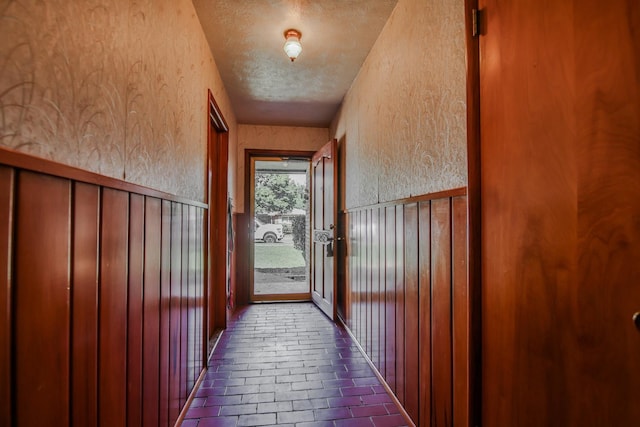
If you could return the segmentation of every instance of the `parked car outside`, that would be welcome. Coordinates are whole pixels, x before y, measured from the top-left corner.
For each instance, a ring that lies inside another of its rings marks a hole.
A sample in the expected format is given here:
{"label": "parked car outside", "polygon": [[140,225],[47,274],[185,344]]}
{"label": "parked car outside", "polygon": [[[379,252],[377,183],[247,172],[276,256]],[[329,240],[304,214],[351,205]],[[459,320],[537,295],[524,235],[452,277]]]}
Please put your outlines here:
{"label": "parked car outside", "polygon": [[266,243],[275,243],[282,240],[284,236],[282,224],[266,224],[259,221],[255,218],[255,227],[254,240],[258,241],[262,241]]}
{"label": "parked car outside", "polygon": [[282,223],[283,229],[284,234],[291,234],[292,232],[292,226],[291,222],[287,222],[283,221]]}

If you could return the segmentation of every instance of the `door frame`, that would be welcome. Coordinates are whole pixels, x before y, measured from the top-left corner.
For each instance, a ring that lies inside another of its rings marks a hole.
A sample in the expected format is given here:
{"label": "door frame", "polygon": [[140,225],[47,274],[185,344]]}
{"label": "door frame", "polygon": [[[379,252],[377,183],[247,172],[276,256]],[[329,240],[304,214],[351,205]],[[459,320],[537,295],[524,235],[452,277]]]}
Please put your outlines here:
{"label": "door frame", "polygon": [[315,151],[276,150],[256,149],[246,149],[244,163],[244,203],[247,228],[240,238],[245,240],[243,247],[247,250],[245,257],[248,261],[246,275],[247,280],[246,287],[247,303],[262,302],[287,301],[311,301],[311,288],[307,294],[282,294],[291,296],[286,298],[282,298],[277,295],[268,295],[256,298],[253,294],[254,278],[254,255],[253,220],[254,216],[253,209],[253,200],[252,196],[254,188],[253,158],[272,158],[285,157],[308,158],[310,163],[313,155]]}
{"label": "door frame", "polygon": [[[481,231],[481,188],[480,113],[480,38],[485,32],[485,11],[479,9],[478,0],[464,0],[465,16],[466,73],[467,133],[467,213],[468,229],[467,254],[468,294],[465,301],[456,301],[457,305],[467,312],[465,328],[466,332],[466,343],[468,347],[466,366],[456,367],[456,371],[466,376],[461,389],[463,393],[456,395],[462,402],[454,400],[455,404],[464,406],[462,411],[456,411],[462,415],[462,425],[471,426],[481,425],[482,407],[482,323],[481,306],[482,291],[481,280],[482,276]],[[476,28],[478,33],[474,34]]]}
{"label": "door frame", "polygon": [[216,331],[226,328],[227,285],[229,274],[227,270],[227,253],[228,247],[227,236],[228,218],[227,214],[228,194],[228,136],[229,128],[210,90],[208,94],[207,156],[206,199],[209,208],[205,221],[207,244],[205,248],[205,269],[204,274],[207,281],[205,288],[205,313],[207,325],[203,328],[204,342],[204,360],[208,360],[209,346],[209,341]]}

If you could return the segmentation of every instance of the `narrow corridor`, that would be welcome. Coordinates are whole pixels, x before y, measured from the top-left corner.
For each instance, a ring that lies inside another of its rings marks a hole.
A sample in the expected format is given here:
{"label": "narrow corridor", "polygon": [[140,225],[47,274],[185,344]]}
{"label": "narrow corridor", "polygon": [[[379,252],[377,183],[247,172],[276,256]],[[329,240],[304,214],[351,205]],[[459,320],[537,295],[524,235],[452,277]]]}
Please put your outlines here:
{"label": "narrow corridor", "polygon": [[345,330],[332,323],[312,303],[254,304],[244,309],[230,322],[211,359],[209,369],[187,413],[183,426],[187,427],[284,425],[299,427],[383,426],[387,427],[408,425]]}

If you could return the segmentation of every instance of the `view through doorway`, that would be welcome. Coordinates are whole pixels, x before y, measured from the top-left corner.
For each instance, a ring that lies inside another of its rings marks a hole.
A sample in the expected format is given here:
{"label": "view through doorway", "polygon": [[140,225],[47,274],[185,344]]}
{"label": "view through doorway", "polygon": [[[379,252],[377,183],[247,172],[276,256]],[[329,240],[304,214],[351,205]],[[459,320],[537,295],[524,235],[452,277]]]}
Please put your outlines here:
{"label": "view through doorway", "polygon": [[251,163],[251,207],[253,232],[251,294],[252,301],[304,300],[310,300],[309,261],[309,184],[310,158],[270,157],[253,157]]}

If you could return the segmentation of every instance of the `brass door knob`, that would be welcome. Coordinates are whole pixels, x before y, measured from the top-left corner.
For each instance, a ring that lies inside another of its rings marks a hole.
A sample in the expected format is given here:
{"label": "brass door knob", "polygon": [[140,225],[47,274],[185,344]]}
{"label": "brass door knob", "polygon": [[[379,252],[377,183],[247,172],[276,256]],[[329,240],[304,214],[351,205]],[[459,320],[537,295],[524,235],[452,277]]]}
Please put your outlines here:
{"label": "brass door knob", "polygon": [[633,316],[633,321],[635,325],[639,332],[640,330],[640,312],[636,312]]}

